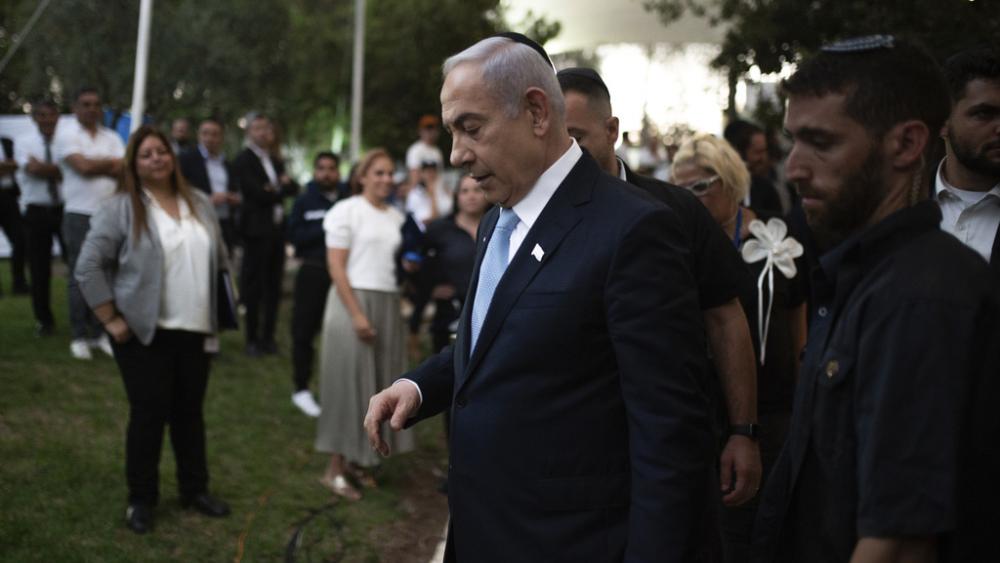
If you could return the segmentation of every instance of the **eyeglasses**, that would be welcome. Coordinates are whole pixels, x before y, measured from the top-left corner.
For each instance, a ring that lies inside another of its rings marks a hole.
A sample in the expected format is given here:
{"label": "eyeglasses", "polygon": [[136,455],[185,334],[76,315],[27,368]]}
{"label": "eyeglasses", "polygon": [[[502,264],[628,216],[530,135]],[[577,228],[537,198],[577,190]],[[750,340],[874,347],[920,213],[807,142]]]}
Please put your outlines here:
{"label": "eyeglasses", "polygon": [[681,187],[693,193],[694,195],[699,196],[704,194],[712,187],[714,183],[720,179],[719,175],[716,175],[691,183],[683,185]]}

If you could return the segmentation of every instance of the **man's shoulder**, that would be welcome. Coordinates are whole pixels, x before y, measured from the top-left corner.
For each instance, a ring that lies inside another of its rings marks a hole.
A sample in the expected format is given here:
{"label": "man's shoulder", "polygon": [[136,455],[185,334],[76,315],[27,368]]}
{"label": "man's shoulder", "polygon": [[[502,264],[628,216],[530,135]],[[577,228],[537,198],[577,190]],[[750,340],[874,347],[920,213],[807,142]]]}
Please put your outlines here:
{"label": "man's shoulder", "polygon": [[974,302],[981,298],[984,293],[996,293],[996,279],[988,265],[980,255],[953,236],[938,229],[933,229],[922,233],[890,253],[882,262],[881,275],[886,281],[883,287],[887,299],[949,301],[958,304],[965,301]]}
{"label": "man's shoulder", "polygon": [[257,159],[257,157],[253,150],[248,147],[243,147],[237,154],[232,161],[233,165],[242,165]]}
{"label": "man's shoulder", "polygon": [[124,147],[124,142],[118,132],[103,125],[97,125],[97,131],[98,133],[95,139],[99,139],[104,142],[110,145]]}
{"label": "man's shoulder", "polygon": [[632,210],[663,208],[662,203],[656,195],[647,190],[613,176],[602,172],[596,180],[595,200],[601,204]]}
{"label": "man's shoulder", "polygon": [[191,147],[182,149],[178,155],[178,160],[183,164],[196,164],[201,162],[204,160],[200,150],[196,147]]}

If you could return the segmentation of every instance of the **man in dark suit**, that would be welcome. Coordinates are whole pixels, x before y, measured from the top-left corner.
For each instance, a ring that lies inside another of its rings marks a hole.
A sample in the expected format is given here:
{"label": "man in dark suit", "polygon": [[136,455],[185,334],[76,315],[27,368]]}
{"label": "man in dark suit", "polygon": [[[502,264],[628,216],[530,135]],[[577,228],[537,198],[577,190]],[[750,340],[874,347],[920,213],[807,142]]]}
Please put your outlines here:
{"label": "man in dark suit", "polygon": [[241,297],[246,309],[246,353],[251,356],[277,353],[277,346],[274,338],[285,257],[285,224],[284,199],[298,194],[298,186],[285,172],[284,163],[276,154],[276,137],[272,121],[264,115],[254,115],[248,125],[248,145],[234,160],[233,167],[242,196],[242,209],[240,229],[244,245],[244,253],[241,276]]}
{"label": "man in dark suit", "polygon": [[675,212],[607,174],[566,133],[563,96],[544,51],[522,36],[509,35],[484,40],[445,61],[441,96],[443,121],[453,138],[451,163],[466,169],[495,206],[480,223],[476,262],[456,342],[371,399],[365,425],[374,448],[388,454],[379,426],[388,420],[393,430],[451,408],[449,502],[452,515],[447,558],[461,562],[604,561],[699,561],[706,493],[711,485],[712,448],[705,395],[704,339],[693,278],[688,270]]}
{"label": "man in dark suit", "polygon": [[209,195],[214,206],[226,245],[230,251],[236,240],[236,217],[241,200],[234,171],[223,153],[223,123],[215,118],[209,117],[201,122],[198,129],[198,146],[180,152],[179,161],[182,174],[191,185]]}
{"label": "man in dark suit", "polygon": [[955,236],[986,259],[996,273],[1000,274],[1000,49],[977,49],[956,54],[947,61],[944,68],[952,99],[952,110],[942,132],[946,142],[946,156],[939,165],[934,188],[934,194],[942,210],[941,229]]}

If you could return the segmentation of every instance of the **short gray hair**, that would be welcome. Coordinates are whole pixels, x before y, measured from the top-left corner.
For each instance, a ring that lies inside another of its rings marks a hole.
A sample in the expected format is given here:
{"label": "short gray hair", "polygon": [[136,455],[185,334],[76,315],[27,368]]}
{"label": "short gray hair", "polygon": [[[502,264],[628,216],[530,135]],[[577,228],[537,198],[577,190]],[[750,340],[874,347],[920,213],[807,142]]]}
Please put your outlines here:
{"label": "short gray hair", "polygon": [[485,86],[503,106],[505,114],[509,117],[515,117],[522,108],[523,96],[526,90],[532,87],[540,88],[549,99],[552,111],[559,116],[560,121],[565,119],[565,101],[553,68],[537,51],[525,45],[504,37],[489,37],[448,58],[443,65],[443,74],[446,79],[450,72],[463,63],[471,63],[480,65]]}

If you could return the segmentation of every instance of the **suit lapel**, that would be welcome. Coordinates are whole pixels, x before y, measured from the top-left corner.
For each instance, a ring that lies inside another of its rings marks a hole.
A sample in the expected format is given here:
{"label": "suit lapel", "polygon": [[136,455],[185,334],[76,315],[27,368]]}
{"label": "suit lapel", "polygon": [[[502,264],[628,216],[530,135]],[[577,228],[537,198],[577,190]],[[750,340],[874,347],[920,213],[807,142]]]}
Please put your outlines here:
{"label": "suit lapel", "polygon": [[[590,200],[593,184],[600,172],[591,158],[584,155],[556,191],[519,247],[497,287],[479,335],[477,346],[464,369],[459,372],[455,387],[457,392],[478,366],[490,348],[506,317],[521,294],[534,278],[552,259],[565,237],[581,219],[578,207]],[[473,276],[477,286],[479,268],[499,213],[493,211],[488,230],[489,234],[477,254],[476,266]],[[470,302],[465,313],[463,334],[466,338],[462,349],[464,357],[468,357],[468,333],[472,306]],[[537,244],[544,252],[540,261],[532,253]],[[470,295],[474,298],[476,287],[470,287]]]}

